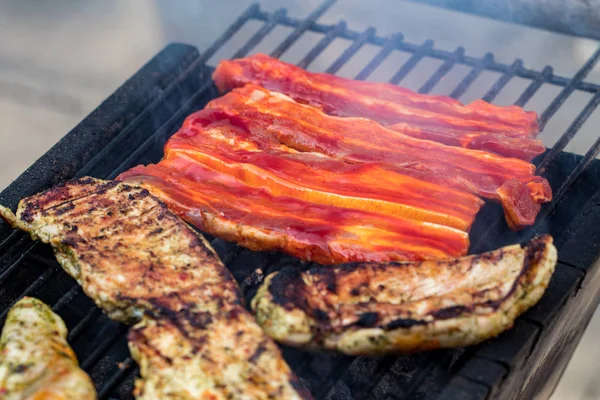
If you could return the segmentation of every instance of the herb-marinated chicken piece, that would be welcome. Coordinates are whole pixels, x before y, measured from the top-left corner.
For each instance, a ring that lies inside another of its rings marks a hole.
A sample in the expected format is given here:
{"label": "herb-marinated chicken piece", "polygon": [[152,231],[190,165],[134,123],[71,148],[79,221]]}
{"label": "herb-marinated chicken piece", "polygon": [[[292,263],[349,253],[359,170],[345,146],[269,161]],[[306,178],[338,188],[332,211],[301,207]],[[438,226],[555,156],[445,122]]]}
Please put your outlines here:
{"label": "herb-marinated chicken piece", "polygon": [[555,268],[557,253],[550,236],[540,236],[523,245],[514,245],[478,255],[449,260],[417,262],[357,263],[331,267],[314,266],[304,271],[296,269],[284,269],[267,277],[251,303],[260,324],[269,335],[284,344],[312,349],[334,350],[353,355],[363,354],[400,353],[472,345],[492,337],[512,327],[516,317],[536,303],[544,293]]}
{"label": "herb-marinated chicken piece", "polygon": [[[138,323],[131,331],[128,342],[133,356],[140,365],[141,378],[137,380],[135,393],[138,399],[217,399],[240,398],[271,399],[287,398],[294,399],[310,398],[286,364],[274,342],[264,334],[243,306],[241,294],[234,279],[205,240],[145,189],[114,181],[104,181],[92,178],[82,178],[55,187],[47,191],[22,200],[15,217],[9,210],[0,208],[0,214],[12,225],[53,246],[57,258],[65,270],[79,282],[88,296],[112,318],[127,323]],[[234,371],[244,371],[246,379],[241,379]],[[223,349],[240,349],[228,353]]]}
{"label": "herb-marinated chicken piece", "polygon": [[10,309],[0,337],[0,398],[6,400],[93,400],[97,399],[95,386],[88,375],[79,366],[76,356],[67,342],[67,329],[62,319],[40,300],[25,296]]}

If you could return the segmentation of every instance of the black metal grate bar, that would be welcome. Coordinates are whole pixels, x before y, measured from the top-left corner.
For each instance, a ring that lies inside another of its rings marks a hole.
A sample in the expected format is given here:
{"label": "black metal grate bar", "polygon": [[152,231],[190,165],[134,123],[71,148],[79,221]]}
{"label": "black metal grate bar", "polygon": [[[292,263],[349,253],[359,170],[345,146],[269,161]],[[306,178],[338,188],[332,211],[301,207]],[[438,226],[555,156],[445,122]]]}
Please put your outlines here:
{"label": "black metal grate bar", "polygon": [[245,56],[272,31],[287,13],[287,9],[279,9],[274,13],[269,15],[269,16],[263,25],[242,47],[237,51],[233,54],[232,58],[240,58]]}
{"label": "black metal grate bar", "polygon": [[46,280],[50,278],[58,270],[55,268],[49,268],[42,273],[18,298],[0,314],[0,321],[4,321],[8,313],[17,301],[21,300],[23,297],[32,295],[38,290],[42,287]]}
{"label": "black metal grate bar", "polygon": [[198,60],[193,64],[193,68],[196,68],[198,64],[203,64],[219,50],[234,34],[238,32],[241,28],[251,17],[256,15],[260,10],[258,3],[255,3],[250,6],[239,16],[216,41],[203,52]]}
{"label": "black metal grate bar", "polygon": [[558,204],[560,204],[566,194],[572,186],[574,182],[578,179],[582,172],[586,170],[592,161],[597,157],[600,152],[600,136],[587,152],[579,163],[567,178],[561,185],[558,191],[554,194],[553,199],[550,205],[542,210],[538,216],[538,219],[544,218],[553,212]]}
{"label": "black metal grate bar", "polygon": [[487,52],[484,56],[472,69],[463,79],[450,94],[449,97],[456,99],[463,95],[470,86],[479,76],[488,65],[493,62],[494,58],[493,54]]}
{"label": "black metal grate bar", "polygon": [[66,305],[78,294],[82,292],[82,287],[78,284],[76,284],[68,291],[57,301],[53,307],[53,312],[58,312]]}
{"label": "black metal grate bar", "polygon": [[[574,89],[594,93],[600,89],[600,85],[588,82],[583,82],[582,78],[573,82],[575,78],[554,75],[550,77],[547,83],[558,86],[567,86],[572,83],[574,83]],[[522,67],[517,71],[516,76],[528,79],[535,80],[542,72]],[[433,58],[445,60],[451,56],[452,52],[433,48],[425,55]],[[510,68],[510,65],[494,61],[487,66],[487,70],[503,73]],[[404,41],[399,44],[399,50],[415,53],[421,49],[422,45],[418,45]],[[465,55],[460,62],[460,64],[475,67],[481,60],[481,58]],[[345,39],[354,40],[362,33],[350,29],[346,29],[337,37]],[[311,31],[313,32],[326,34],[331,27],[331,25],[315,23],[311,25]],[[285,16],[280,22],[283,26],[296,27],[300,24],[302,20]],[[375,35],[368,40],[369,44],[380,46],[384,45],[388,38]],[[256,18],[263,21],[271,14],[267,13],[261,13]]]}
{"label": "black metal grate bar", "polygon": [[370,27],[356,38],[353,42],[342,54],[338,59],[334,61],[332,65],[326,70],[327,73],[334,74],[356,53],[362,48],[364,44],[368,42],[370,38],[374,37],[376,32],[374,28]]}
{"label": "black metal grate bar", "polygon": [[326,0],[317,8],[307,16],[281,44],[277,46],[277,48],[271,52],[270,56],[278,58],[293,45],[304,32],[334,4],[338,0]]}
{"label": "black metal grate bar", "polygon": [[0,285],[4,284],[4,283],[17,268],[25,257],[38,245],[38,242],[32,242],[28,248],[24,249],[17,259],[15,260],[4,269],[0,275]]}
{"label": "black metal grate bar", "polygon": [[433,46],[433,41],[428,40],[417,50],[413,54],[396,73],[389,81],[390,83],[394,84],[398,84],[401,80],[405,78],[408,73],[412,70],[425,55],[432,50]]}
{"label": "black metal grate bar", "polygon": [[162,127],[158,129],[152,134],[138,147],[121,163],[108,175],[107,179],[114,179],[118,176],[120,172],[126,170],[128,165],[130,165],[135,160],[140,158],[145,153],[161,131],[163,127],[170,125],[172,121],[182,117],[184,110],[189,110],[189,105],[193,103],[200,97],[206,93],[212,87],[212,82],[206,82],[191,99],[186,102],[169,120],[164,123]]}
{"label": "black metal grate bar", "polygon": [[546,109],[542,114],[540,119],[541,123],[540,129],[543,129],[548,121],[571,94],[589,73],[597,63],[600,58],[600,48],[595,51],[595,52],[579,70],[571,80],[566,84],[564,88],[554,100]]}
{"label": "black metal grate bar", "polygon": [[404,37],[402,34],[394,34],[387,40],[381,49],[375,57],[355,76],[354,80],[365,80],[389,55],[393,50],[397,48],[399,44],[403,41]]}
{"label": "black metal grate bar", "polygon": [[[600,57],[600,47],[593,55],[580,69],[575,75],[571,82],[567,83],[564,88],[547,108],[540,119],[540,130],[542,130],[549,119],[566,100],[569,95],[577,88],[577,84],[583,80],[598,61]],[[585,169],[589,164],[586,160],[590,156],[597,153],[598,142],[596,142],[586,154],[584,158],[564,182],[560,186],[558,191],[553,195],[553,199],[550,205],[546,205],[537,216],[537,220],[543,220],[551,213],[560,202],[570,187]],[[541,86],[544,82],[548,82],[553,76],[551,67],[546,67],[534,80],[519,98],[515,104],[520,101],[528,101]],[[580,113],[561,137],[567,137],[569,142],[590,115],[593,110],[591,107],[598,107],[593,97],[586,107]],[[472,243],[471,251],[480,252],[483,244],[487,243],[493,233],[496,229],[503,221],[495,220],[490,225],[486,231],[480,236],[476,242]],[[536,172],[541,174],[546,171],[555,158],[557,153],[551,149],[544,158],[541,163]],[[595,158],[595,154],[591,159]]]}
{"label": "black metal grate bar", "polygon": [[428,94],[462,57],[464,56],[465,50],[463,47],[458,47],[455,51],[434,73],[419,89],[418,92],[424,94]]}
{"label": "black metal grate bar", "polygon": [[27,244],[31,245],[30,237],[24,231],[18,230],[12,230],[11,234],[3,241],[0,247],[2,254],[0,257],[0,265],[5,267],[7,264],[7,260],[14,258],[17,254],[21,255],[21,248]]}
{"label": "black metal grate bar", "polygon": [[57,264],[53,258],[50,258],[35,252],[34,253],[30,253],[29,258],[33,261],[37,263],[43,264],[49,268],[54,270],[57,266]]}
{"label": "black metal grate bar", "polygon": [[[199,66],[203,64],[219,50],[251,17],[255,17],[260,10],[258,4],[255,3],[248,7],[220,37],[207,49],[202,53],[200,57],[189,65],[181,74],[181,76],[186,76]],[[149,113],[156,108],[159,103],[166,97],[168,97],[178,89],[180,81],[176,80],[164,89],[163,96],[158,98],[153,102],[143,111],[138,116],[129,126],[136,126],[139,122],[149,118]],[[81,177],[89,174],[112,150],[112,146],[108,145],[102,149],[94,158],[75,175],[75,177]],[[124,129],[121,133],[116,136],[111,143],[120,143],[122,139],[131,134],[131,129]]]}
{"label": "black metal grate bar", "polygon": [[68,335],[68,341],[72,342],[81,335],[86,328],[93,322],[102,315],[101,309],[97,307],[92,307],[73,329],[71,329]]}
{"label": "black metal grate bar", "polygon": [[81,368],[87,371],[89,371],[97,362],[118,339],[122,338],[128,329],[125,325],[116,325],[112,331],[106,336],[104,336],[102,342],[98,344],[92,353],[82,361],[80,363]]}
{"label": "black metal grate bar", "polygon": [[523,64],[522,60],[518,59],[513,62],[513,63],[499,78],[497,81],[492,87],[481,99],[487,102],[492,102],[499,93],[506,85],[515,75],[520,68],[522,68]]}
{"label": "black metal grate bar", "polygon": [[297,63],[297,67],[298,66],[305,69],[327,48],[340,33],[346,29],[346,23],[343,21],[331,27],[331,28],[323,37],[306,55],[302,60]]}
{"label": "black metal grate bar", "polygon": [[[252,7],[244,13],[249,15],[251,11],[255,12],[257,18],[263,18],[266,22],[248,41],[245,45],[234,54],[232,58],[244,57],[249,52],[275,27],[277,23],[281,23],[286,17],[287,10],[283,9],[278,10],[274,13],[270,14],[259,11],[251,10]],[[145,152],[156,137],[156,134],[162,130],[159,129],[148,137],[137,149],[133,151],[131,155],[109,174],[108,178],[113,179],[117,176],[119,172],[124,170],[133,160],[137,159]],[[190,105],[198,101],[199,98],[212,87],[212,83],[208,80],[189,101],[187,101],[163,126],[169,125],[171,121],[180,117],[184,110],[189,109]],[[345,30],[341,29],[340,34]]]}
{"label": "black metal grate bar", "polygon": [[596,109],[600,103],[600,91],[591,98],[582,111],[581,111],[573,122],[561,136],[555,145],[549,150],[540,163],[537,169],[537,173],[540,174],[544,173],[550,164],[554,161],[557,156],[568,144],[573,138],[582,126]]}
{"label": "black metal grate bar", "polygon": [[10,252],[11,249],[14,249],[14,247],[19,247],[18,242],[26,237],[26,235],[23,231],[17,230],[13,230],[0,244],[0,252],[2,255],[0,258],[1,259],[5,257],[6,253]]}
{"label": "black metal grate bar", "polygon": [[320,399],[325,397],[331,389],[337,382],[349,369],[351,364],[346,356],[343,356],[336,360],[330,372],[325,379],[325,381],[317,388],[313,388],[312,392],[314,397],[317,399]]}
{"label": "black metal grate bar", "polygon": [[[352,391],[354,399],[369,398],[368,394],[373,390],[396,361],[397,361],[398,357],[393,355],[386,355],[388,356],[383,356],[382,360],[379,361],[375,369],[370,377],[369,376],[370,380],[365,387],[354,389],[354,387]],[[357,357],[353,362],[353,364],[357,363],[363,357]]]}
{"label": "black metal grate bar", "polygon": [[410,384],[403,395],[403,398],[408,399],[414,398],[415,393],[418,388],[427,377],[430,372],[438,359],[436,355],[439,351],[433,351],[426,355],[426,356],[420,363],[419,368],[415,374],[415,377],[411,379],[411,383]]}
{"label": "black metal grate bar", "polygon": [[131,373],[135,370],[135,364],[133,360],[128,356],[125,360],[120,363],[118,368],[116,372],[111,375],[106,381],[102,387],[98,391],[98,399],[104,399],[108,398],[115,388]]}
{"label": "black metal grate bar", "polygon": [[532,98],[542,85],[550,79],[553,75],[553,69],[549,66],[545,66],[540,75],[534,79],[526,89],[521,95],[515,102],[514,105],[522,107]]}

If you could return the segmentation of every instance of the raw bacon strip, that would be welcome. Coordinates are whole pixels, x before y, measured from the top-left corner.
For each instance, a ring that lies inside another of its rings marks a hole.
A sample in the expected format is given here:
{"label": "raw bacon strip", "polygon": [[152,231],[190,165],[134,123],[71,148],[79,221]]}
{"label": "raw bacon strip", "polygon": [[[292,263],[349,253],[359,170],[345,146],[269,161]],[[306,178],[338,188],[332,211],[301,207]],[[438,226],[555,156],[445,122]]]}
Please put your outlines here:
{"label": "raw bacon strip", "polygon": [[392,166],[375,163],[351,164],[316,153],[301,153],[275,142],[273,135],[264,135],[251,119],[229,115],[219,110],[212,109],[201,111],[190,116],[179,132],[168,141],[164,153],[168,155],[175,151],[211,168],[237,178],[251,186],[268,187],[273,195],[299,198],[316,204],[331,205],[359,210],[374,211],[421,221],[440,224],[463,230],[469,229],[483,203],[478,197],[465,191],[445,187],[431,178],[430,182],[419,179],[420,173],[408,174]]}
{"label": "raw bacon strip", "polygon": [[[445,179],[450,187],[460,187],[486,198],[493,199],[501,203],[511,229],[518,230],[533,223],[542,203],[550,201],[552,196],[549,183],[544,179],[534,175],[535,169],[534,165],[518,159],[499,156],[482,151],[452,147],[427,140],[417,139],[383,127],[374,121],[361,118],[344,118],[328,116],[316,108],[300,104],[286,96],[255,85],[247,85],[209,103],[206,108],[217,108],[234,116],[239,115],[252,120],[260,128],[252,131],[254,135],[262,135],[263,140],[273,140],[274,136],[280,143],[300,151],[317,152],[352,163],[385,162],[407,169],[413,169]],[[188,119],[187,124],[192,124],[194,119]]]}
{"label": "raw bacon strip", "polygon": [[537,156],[543,153],[546,149],[541,140],[509,137],[499,133],[464,132],[448,129],[422,128],[410,123],[398,123],[387,126],[389,128],[412,137],[423,139],[431,140],[451,146],[482,150],[509,157],[518,158],[527,161],[531,161]]}
{"label": "raw bacon strip", "polygon": [[415,260],[447,258],[466,254],[469,244],[468,236],[465,232],[444,226],[371,212],[315,204],[298,199],[271,194],[268,188],[252,187],[231,176],[210,169],[183,154],[171,150],[159,164],[136,167],[120,175],[118,179],[141,184],[167,203],[169,207],[183,218],[206,232],[237,243],[252,250],[281,250],[302,259],[327,264],[351,261]]}
{"label": "raw bacon strip", "polygon": [[[439,141],[444,144],[491,151],[505,155],[529,160],[546,150],[540,141],[531,140],[539,131],[537,116],[534,112],[527,112],[518,106],[501,107],[479,100],[467,105],[448,97],[419,94],[395,85],[357,81],[326,74],[312,73],[262,54],[257,54],[246,58],[222,61],[212,75],[218,88],[223,92],[252,83],[288,95],[297,101],[314,106],[331,115],[367,117],[407,135]],[[510,137],[514,140],[504,140],[502,136]]]}

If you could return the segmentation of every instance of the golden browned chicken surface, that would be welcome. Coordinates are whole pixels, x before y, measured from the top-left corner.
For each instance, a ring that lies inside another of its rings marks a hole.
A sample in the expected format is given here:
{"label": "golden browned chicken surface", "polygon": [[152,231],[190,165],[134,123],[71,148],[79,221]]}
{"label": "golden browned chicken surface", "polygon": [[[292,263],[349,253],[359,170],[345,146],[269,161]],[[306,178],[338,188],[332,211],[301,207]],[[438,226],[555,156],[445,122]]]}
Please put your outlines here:
{"label": "golden browned chicken surface", "polygon": [[448,260],[417,262],[359,263],[330,267],[315,266],[306,270],[286,269],[268,276],[252,301],[252,307],[261,326],[272,337],[285,344],[313,349],[335,350],[349,354],[374,354],[392,352],[405,352],[472,345],[494,336],[511,327],[516,317],[536,303],[545,291],[555,267],[557,255],[551,236],[541,236],[523,245],[515,245],[479,255]]}
{"label": "golden browned chicken surface", "polygon": [[11,224],[52,245],[57,258],[66,271],[81,284],[85,292],[112,318],[127,323],[139,322],[130,332],[129,343],[134,359],[140,364],[141,379],[136,382],[136,396],[140,399],[294,399],[309,398],[283,359],[275,343],[265,335],[245,309],[236,282],[206,241],[145,189],[113,181],[83,178],[66,183],[21,201],[15,217],[9,210],[0,208],[0,214]]}
{"label": "golden browned chicken surface", "polygon": [[289,369],[272,340],[265,334],[246,310],[239,306],[228,307],[216,305],[209,310],[192,316],[178,315],[157,318],[146,317],[131,329],[129,336],[130,350],[140,366],[142,376],[147,378],[137,383],[138,399],[290,399],[311,398],[299,382],[291,378]]}
{"label": "golden browned chicken surface", "polygon": [[[138,322],[145,311],[160,308],[173,312],[192,307],[201,307],[196,296],[199,282],[206,286],[205,294],[229,302],[238,302],[237,286],[208,244],[147,191],[133,186],[89,178],[84,178],[61,185],[21,201],[15,219],[5,210],[3,215],[15,226],[28,232],[35,238],[52,245],[57,258],[66,271],[77,280],[89,297],[113,319],[126,323]],[[218,286],[218,291],[210,293],[211,288]]]}
{"label": "golden browned chicken surface", "polygon": [[13,306],[9,312],[0,337],[0,398],[6,400],[96,400],[96,390],[89,376],[79,367],[76,356],[67,342],[67,329],[62,319],[41,301],[30,297],[24,297]]}

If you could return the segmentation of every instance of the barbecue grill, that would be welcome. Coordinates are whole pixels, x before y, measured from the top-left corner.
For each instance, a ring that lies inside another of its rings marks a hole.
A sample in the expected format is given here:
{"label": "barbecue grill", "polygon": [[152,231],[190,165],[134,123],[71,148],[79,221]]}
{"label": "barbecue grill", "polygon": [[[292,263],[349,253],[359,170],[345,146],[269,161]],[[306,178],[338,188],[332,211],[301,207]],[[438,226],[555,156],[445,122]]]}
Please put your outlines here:
{"label": "barbecue grill", "polygon": [[[599,48],[573,77],[556,76],[550,66],[539,71],[526,68],[520,60],[507,64],[496,62],[491,54],[477,59],[461,48],[453,52],[437,49],[431,41],[417,45],[404,40],[401,33],[381,38],[372,27],[360,33],[342,23],[325,25],[316,22],[335,0],[327,0],[304,19],[289,17],[284,9],[271,13],[252,5],[202,54],[189,45],[171,43],[0,194],[0,203],[14,208],[22,197],[34,194],[66,179],[87,175],[110,179],[134,165],[157,162],[162,156],[164,143],[178,128],[188,114],[201,108],[218,94],[211,80],[212,67],[206,62],[248,22],[261,23],[261,27],[231,57],[247,56],[277,25],[292,28],[291,32],[270,54],[279,58],[307,31],[321,36],[320,40],[297,64],[305,69],[337,38],[350,40],[349,46],[326,71],[335,74],[365,43],[377,46],[379,51],[359,72],[355,79],[366,79],[394,50],[411,54],[390,81],[397,84],[425,57],[441,60],[440,66],[418,91],[427,94],[456,65],[467,66],[471,71],[447,94],[457,99],[487,70],[502,74],[482,98],[491,103],[514,76],[528,81],[527,88],[513,103],[523,107],[544,84],[562,88],[541,115],[542,128],[573,92],[591,93],[592,97],[554,146],[535,160],[539,172],[550,181],[555,194],[552,202],[544,206],[536,225],[517,234],[508,230],[499,206],[488,203],[480,213],[471,231],[472,254],[524,240],[540,232],[552,233],[559,252],[559,262],[549,287],[541,301],[517,320],[514,328],[480,345],[462,349],[433,351],[405,356],[355,357],[332,354],[311,354],[283,347],[284,357],[317,399],[412,399],[429,398],[452,399],[519,398],[548,397],[559,379],[597,305],[600,289],[600,270],[598,266],[600,228],[600,162],[594,160],[600,151],[600,139],[582,156],[563,151],[600,103],[600,86],[584,80],[600,58]],[[126,327],[107,318],[58,265],[49,246],[33,241],[24,233],[11,230],[6,224],[0,223],[0,324],[4,319],[9,307],[23,295],[36,296],[53,307],[64,319],[70,331],[69,339],[82,365],[96,383],[101,399],[130,399],[137,368],[128,353],[125,335]],[[221,258],[251,297],[254,288],[249,277],[257,267],[268,273],[300,262],[280,253],[254,252],[206,235]]]}

